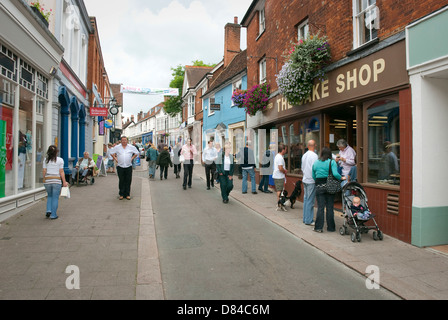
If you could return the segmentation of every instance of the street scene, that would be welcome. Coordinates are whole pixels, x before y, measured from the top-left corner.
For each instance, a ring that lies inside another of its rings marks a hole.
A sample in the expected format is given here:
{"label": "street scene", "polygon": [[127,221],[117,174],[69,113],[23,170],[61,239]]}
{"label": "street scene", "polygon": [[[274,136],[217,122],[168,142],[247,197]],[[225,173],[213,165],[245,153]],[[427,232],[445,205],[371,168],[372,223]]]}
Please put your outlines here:
{"label": "street scene", "polygon": [[[261,301],[355,301],[448,300],[448,203],[443,182],[448,174],[439,164],[448,154],[444,147],[448,135],[448,43],[441,41],[448,26],[448,0],[427,0],[424,6],[414,1],[356,0],[317,1],[231,0],[110,1],[94,0],[1,0],[0,5],[0,271],[0,300],[124,300],[176,302],[168,307],[171,316],[279,316],[278,306]],[[186,301],[216,301],[223,305],[190,304]],[[223,302],[242,301],[237,305]]]}

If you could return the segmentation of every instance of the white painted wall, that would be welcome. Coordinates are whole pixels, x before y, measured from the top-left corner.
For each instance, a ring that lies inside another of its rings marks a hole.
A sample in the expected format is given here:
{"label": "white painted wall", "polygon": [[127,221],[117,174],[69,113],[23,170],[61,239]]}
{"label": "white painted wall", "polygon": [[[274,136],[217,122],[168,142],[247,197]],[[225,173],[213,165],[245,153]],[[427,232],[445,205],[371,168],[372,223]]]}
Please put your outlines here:
{"label": "white painted wall", "polygon": [[413,74],[411,78],[413,101],[413,159],[414,163],[413,168],[413,206],[422,208],[427,207],[431,207],[448,206],[448,199],[446,182],[448,179],[448,79],[441,79],[433,78],[429,75]]}

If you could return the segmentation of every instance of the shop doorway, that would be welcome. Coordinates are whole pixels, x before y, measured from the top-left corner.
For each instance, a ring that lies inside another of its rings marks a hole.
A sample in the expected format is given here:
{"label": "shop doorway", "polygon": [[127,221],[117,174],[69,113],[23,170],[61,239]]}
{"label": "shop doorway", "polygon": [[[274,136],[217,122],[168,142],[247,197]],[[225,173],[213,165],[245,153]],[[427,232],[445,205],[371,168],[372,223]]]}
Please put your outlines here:
{"label": "shop doorway", "polygon": [[336,154],[340,152],[337,146],[337,142],[342,139],[346,140],[350,146],[357,150],[357,127],[356,106],[345,106],[343,107],[339,107],[333,108],[329,110],[324,114],[326,133],[324,139],[325,139],[324,144],[329,147]]}

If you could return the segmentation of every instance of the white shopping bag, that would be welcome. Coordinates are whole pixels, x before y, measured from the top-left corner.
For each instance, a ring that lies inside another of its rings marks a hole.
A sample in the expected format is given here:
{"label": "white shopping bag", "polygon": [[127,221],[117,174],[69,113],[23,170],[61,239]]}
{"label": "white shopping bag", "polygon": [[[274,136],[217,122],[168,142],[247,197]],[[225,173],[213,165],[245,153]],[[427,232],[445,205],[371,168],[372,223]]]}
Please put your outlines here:
{"label": "white shopping bag", "polygon": [[64,198],[70,199],[70,191],[69,187],[63,187],[61,190],[61,197],[66,197]]}

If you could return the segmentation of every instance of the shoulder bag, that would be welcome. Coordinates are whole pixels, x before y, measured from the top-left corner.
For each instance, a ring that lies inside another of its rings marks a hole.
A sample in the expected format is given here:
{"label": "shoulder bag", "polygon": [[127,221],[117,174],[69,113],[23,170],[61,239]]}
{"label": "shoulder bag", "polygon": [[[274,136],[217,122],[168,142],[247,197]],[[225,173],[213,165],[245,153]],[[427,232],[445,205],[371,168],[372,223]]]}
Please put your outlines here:
{"label": "shoulder bag", "polygon": [[332,161],[330,161],[329,173],[328,176],[326,185],[326,189],[327,193],[334,195],[335,194],[342,191],[341,181],[337,180],[333,175],[332,170]]}

